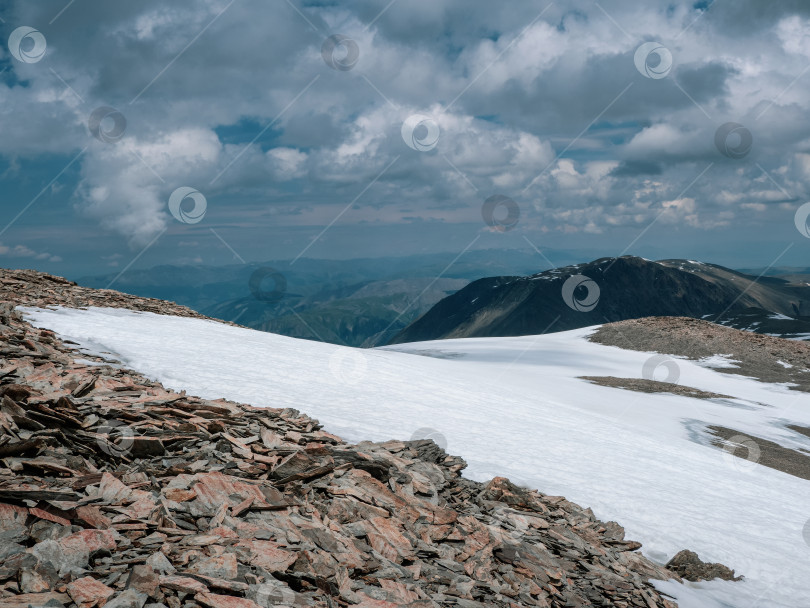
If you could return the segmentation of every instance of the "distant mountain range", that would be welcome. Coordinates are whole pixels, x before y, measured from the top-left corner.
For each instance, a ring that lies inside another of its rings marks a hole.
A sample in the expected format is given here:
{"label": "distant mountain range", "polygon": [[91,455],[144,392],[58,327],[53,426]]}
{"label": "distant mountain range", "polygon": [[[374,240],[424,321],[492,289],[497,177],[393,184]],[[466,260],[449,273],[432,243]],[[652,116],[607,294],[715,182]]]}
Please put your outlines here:
{"label": "distant mountain range", "polygon": [[[294,337],[355,346],[375,346],[384,344],[442,299],[483,276],[533,273],[544,266],[544,261],[536,252],[515,250],[472,250],[459,257],[457,253],[337,260],[301,259],[297,261],[283,260],[216,267],[204,266],[161,266],[140,270],[129,270],[113,283],[112,288],[135,295],[173,301],[212,317],[234,322],[252,328]],[[272,297],[263,297],[277,288],[271,277],[263,281],[258,297],[249,283],[262,269],[272,269],[283,276],[284,288]],[[105,288],[116,278],[116,274],[78,278],[77,282],[84,287]],[[578,259],[571,252],[547,251],[549,256],[569,262]]]}
{"label": "distant mountain range", "polygon": [[[810,338],[810,269],[796,268],[738,271],[711,264],[684,260],[651,261],[635,257],[608,258],[537,272],[545,262],[536,252],[513,250],[472,250],[455,260],[456,254],[433,254],[394,258],[339,260],[300,259],[294,263],[285,260],[225,266],[162,266],[140,270],[130,270],[117,279],[115,274],[77,279],[84,287],[105,288],[115,279],[112,288],[135,295],[173,301],[212,317],[287,336],[362,347],[440,338],[539,334],[647,316],[690,316],[752,331],[793,338]],[[284,276],[280,290],[271,277],[261,282],[258,295],[250,283],[265,269],[272,269]],[[548,256],[567,263],[577,260],[571,252],[549,251]],[[563,296],[563,287],[571,276],[583,277],[568,283],[570,307]]]}
{"label": "distant mountain range", "polygon": [[740,329],[797,339],[810,339],[810,277],[794,268],[788,278],[776,276],[754,276],[712,264],[683,260],[652,261],[630,255],[617,258],[604,258],[585,264],[572,265],[526,276],[502,276],[480,279],[444,299],[394,337],[391,344],[451,338],[530,335],[559,331],[648,316],[682,316],[700,318]]}
{"label": "distant mountain range", "polygon": [[216,318],[228,320],[256,329],[288,336],[354,346],[373,346],[384,344],[411,322],[445,297],[467,285],[469,280],[461,278],[412,278],[363,282],[345,286],[328,287],[309,295],[300,294],[272,303],[256,299],[252,295],[223,302],[205,309],[204,314]]}

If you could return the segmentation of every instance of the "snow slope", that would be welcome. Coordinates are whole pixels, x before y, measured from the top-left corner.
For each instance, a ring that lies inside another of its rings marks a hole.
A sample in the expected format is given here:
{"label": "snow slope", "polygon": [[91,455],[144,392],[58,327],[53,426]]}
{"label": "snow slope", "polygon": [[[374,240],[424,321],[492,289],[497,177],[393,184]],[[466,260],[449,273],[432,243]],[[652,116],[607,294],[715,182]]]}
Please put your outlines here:
{"label": "snow slope", "polygon": [[500,474],[548,494],[559,494],[592,509],[599,518],[616,520],[626,527],[628,538],[643,542],[646,555],[663,562],[684,547],[698,552],[704,560],[721,562],[747,576],[746,582],[713,582],[685,585],[658,583],[660,589],[677,597],[681,607],[790,608],[810,606],[810,532],[802,534],[810,516],[810,482],[743,460],[710,445],[701,431],[707,424],[719,424],[793,447],[810,448],[810,440],[784,429],[785,424],[810,425],[810,396],[680,360],[680,384],[728,395],[735,399],[707,401],[672,395],[639,393],[595,385],[576,378],[583,375],[608,375],[639,378],[648,354],[590,343],[585,338],[594,328],[540,336],[451,340],[360,350],[295,339],[206,321],[111,309],[67,310],[25,310],[34,326],[49,328],[93,353],[110,352],[115,359],[173,388],[208,398],[226,398],[260,406],[293,407],[319,419],[327,429],[351,441],[405,439],[425,426],[446,436],[447,450],[468,460],[467,476],[484,481]]}

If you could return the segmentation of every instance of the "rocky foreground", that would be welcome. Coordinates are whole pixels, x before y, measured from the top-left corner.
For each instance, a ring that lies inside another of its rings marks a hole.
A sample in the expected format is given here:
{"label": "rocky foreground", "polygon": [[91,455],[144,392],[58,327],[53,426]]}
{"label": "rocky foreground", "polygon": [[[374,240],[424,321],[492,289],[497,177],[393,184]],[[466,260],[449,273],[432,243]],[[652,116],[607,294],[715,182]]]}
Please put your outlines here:
{"label": "rocky foreground", "polygon": [[[363,608],[462,606],[624,607],[675,608],[649,581],[679,576],[645,558],[618,523],[597,521],[592,512],[564,499],[522,489],[499,477],[484,485],[461,477],[465,464],[428,440],[349,444],[322,430],[318,422],[292,409],[260,409],[221,400],[209,401],[168,390],[138,374],[80,354],[48,331],[31,328],[14,309],[15,305],[119,306],[168,314],[199,315],[169,303],[80,288],[64,280],[35,273],[0,271],[0,454],[0,606],[68,608],[250,608],[278,606],[356,606]],[[689,558],[690,578],[700,578],[701,563]]]}

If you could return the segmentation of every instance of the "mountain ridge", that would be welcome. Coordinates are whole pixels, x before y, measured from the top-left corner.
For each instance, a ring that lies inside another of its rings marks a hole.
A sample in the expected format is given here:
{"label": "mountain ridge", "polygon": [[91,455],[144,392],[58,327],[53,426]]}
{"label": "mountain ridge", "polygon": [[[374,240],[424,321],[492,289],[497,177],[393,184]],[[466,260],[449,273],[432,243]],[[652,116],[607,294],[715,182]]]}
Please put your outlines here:
{"label": "mountain ridge", "polygon": [[474,282],[440,302],[396,336],[390,344],[451,338],[531,335],[651,316],[683,316],[703,318],[741,329],[764,331],[763,323],[780,320],[773,317],[780,314],[795,324],[784,333],[797,336],[810,331],[810,287],[790,283],[784,279],[773,277],[753,277],[718,265],[684,260],[664,260],[656,262],[633,256],[623,256],[618,258],[601,258],[592,262],[552,269],[528,276],[488,277]]}

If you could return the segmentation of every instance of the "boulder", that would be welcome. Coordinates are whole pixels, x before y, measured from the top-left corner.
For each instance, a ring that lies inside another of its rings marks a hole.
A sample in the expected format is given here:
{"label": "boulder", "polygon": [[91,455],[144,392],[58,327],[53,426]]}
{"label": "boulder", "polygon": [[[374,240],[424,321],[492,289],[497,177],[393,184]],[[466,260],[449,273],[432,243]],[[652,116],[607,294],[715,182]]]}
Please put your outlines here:
{"label": "boulder", "polygon": [[707,580],[720,579],[730,581],[738,581],[743,579],[743,576],[735,576],[735,571],[719,563],[711,563],[703,562],[696,553],[688,550],[681,550],[666,564],[666,568],[676,573],[683,578],[692,582]]}

